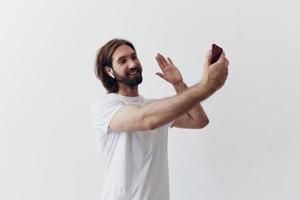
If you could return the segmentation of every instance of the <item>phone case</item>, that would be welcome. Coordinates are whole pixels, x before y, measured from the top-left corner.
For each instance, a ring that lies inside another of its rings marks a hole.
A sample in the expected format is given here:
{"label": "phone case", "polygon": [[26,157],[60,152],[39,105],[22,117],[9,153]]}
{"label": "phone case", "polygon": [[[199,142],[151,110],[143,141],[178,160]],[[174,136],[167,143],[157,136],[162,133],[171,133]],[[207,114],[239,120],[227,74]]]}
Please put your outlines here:
{"label": "phone case", "polygon": [[211,64],[215,63],[219,58],[221,55],[223,51],[223,49],[217,45],[216,44],[212,44],[212,57]]}

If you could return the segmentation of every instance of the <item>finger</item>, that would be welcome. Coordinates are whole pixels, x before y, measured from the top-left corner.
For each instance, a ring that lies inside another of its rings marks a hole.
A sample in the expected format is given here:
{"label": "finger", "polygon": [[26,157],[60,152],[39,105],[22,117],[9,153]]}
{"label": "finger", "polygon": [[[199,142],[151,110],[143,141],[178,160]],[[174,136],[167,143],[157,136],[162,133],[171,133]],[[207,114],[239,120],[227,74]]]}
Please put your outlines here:
{"label": "finger", "polygon": [[225,53],[223,52],[217,61],[217,63],[225,63],[225,58],[226,60],[225,56]]}
{"label": "finger", "polygon": [[170,64],[169,63],[165,57],[163,56],[162,55],[162,59],[164,63],[166,66]]}
{"label": "finger", "polygon": [[166,80],[164,76],[165,75],[159,72],[158,72],[155,74],[159,76],[163,79]]}
{"label": "finger", "polygon": [[160,54],[157,54],[156,59],[160,67],[163,68],[164,67],[159,55]]}
{"label": "finger", "polygon": [[169,63],[168,62],[163,55],[160,54],[160,57],[162,62],[165,68]]}
{"label": "finger", "polygon": [[173,66],[174,64],[171,59],[170,57],[167,58],[170,64],[171,63]]}
{"label": "finger", "polygon": [[227,63],[226,62],[227,66],[229,66],[229,61],[230,60],[226,59]]}
{"label": "finger", "polygon": [[228,58],[227,60],[225,57],[225,66],[227,67],[229,64]]}
{"label": "finger", "polygon": [[160,58],[159,57],[158,55],[156,58],[156,59],[159,65],[160,69],[164,72],[165,71],[165,67],[164,67]]}
{"label": "finger", "polygon": [[161,56],[158,52],[157,57],[157,59],[159,64],[161,68],[164,68],[164,65],[161,58]]}

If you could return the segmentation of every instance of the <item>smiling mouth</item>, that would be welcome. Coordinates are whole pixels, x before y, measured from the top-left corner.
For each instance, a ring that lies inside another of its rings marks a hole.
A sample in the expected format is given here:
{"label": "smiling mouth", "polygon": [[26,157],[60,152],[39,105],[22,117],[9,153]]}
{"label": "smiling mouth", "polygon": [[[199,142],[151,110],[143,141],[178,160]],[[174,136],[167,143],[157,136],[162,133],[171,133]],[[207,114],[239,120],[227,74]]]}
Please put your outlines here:
{"label": "smiling mouth", "polygon": [[132,76],[139,74],[141,72],[138,70],[135,71],[128,74]]}

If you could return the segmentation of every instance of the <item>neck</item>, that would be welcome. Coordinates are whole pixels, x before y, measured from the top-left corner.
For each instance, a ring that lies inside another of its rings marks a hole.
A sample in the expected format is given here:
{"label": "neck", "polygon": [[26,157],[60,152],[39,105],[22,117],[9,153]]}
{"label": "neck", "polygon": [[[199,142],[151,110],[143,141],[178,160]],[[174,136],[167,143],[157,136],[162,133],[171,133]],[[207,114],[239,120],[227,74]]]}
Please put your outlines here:
{"label": "neck", "polygon": [[138,86],[133,87],[135,88],[130,88],[130,87],[119,84],[119,91],[117,93],[123,96],[125,96],[134,97],[139,96],[138,87]]}

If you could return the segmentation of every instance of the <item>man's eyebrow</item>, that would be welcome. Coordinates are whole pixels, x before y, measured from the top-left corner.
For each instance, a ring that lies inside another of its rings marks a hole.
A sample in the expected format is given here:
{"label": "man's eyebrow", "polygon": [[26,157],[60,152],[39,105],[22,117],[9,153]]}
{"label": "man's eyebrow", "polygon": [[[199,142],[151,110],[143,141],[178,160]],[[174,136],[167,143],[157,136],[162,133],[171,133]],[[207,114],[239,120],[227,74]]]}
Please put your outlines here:
{"label": "man's eyebrow", "polygon": [[137,55],[136,52],[134,52],[129,55],[125,55],[118,58],[118,62],[119,61],[124,58],[132,56],[136,56]]}

